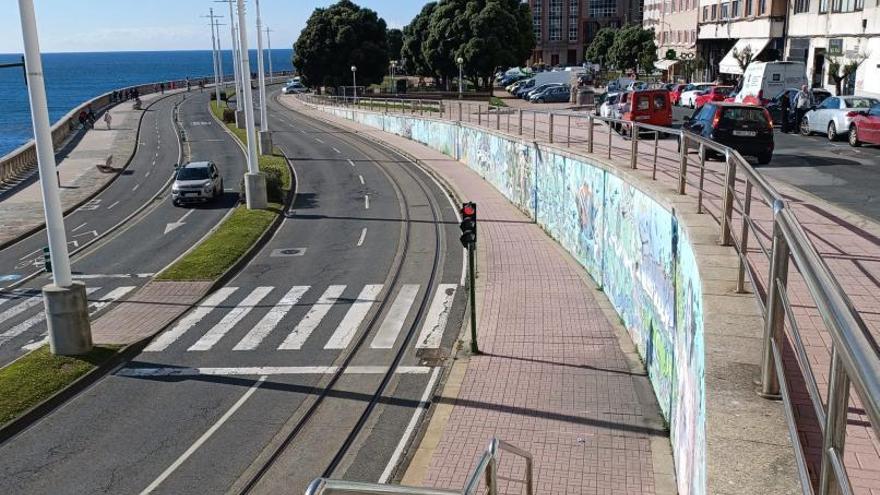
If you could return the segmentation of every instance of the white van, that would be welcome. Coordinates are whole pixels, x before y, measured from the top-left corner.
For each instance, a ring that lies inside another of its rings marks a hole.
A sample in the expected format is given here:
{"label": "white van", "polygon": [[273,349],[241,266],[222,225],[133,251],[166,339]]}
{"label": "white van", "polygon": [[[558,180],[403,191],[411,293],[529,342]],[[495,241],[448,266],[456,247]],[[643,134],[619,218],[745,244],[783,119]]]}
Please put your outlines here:
{"label": "white van", "polygon": [[808,84],[806,76],[805,63],[797,61],[776,61],[772,62],[751,62],[744,72],[742,88],[735,98],[735,102],[742,103],[764,105],[778,95],[786,88],[799,88],[803,85]]}

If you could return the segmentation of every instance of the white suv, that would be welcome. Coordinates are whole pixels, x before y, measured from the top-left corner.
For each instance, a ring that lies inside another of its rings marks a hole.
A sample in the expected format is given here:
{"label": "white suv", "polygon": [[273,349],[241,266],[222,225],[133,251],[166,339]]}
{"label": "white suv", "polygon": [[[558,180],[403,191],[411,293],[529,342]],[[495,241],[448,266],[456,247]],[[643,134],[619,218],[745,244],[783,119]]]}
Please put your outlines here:
{"label": "white suv", "polygon": [[182,166],[176,167],[176,173],[175,180],[172,186],[172,201],[175,206],[188,202],[196,202],[214,200],[223,195],[223,180],[213,162],[206,161],[188,163]]}

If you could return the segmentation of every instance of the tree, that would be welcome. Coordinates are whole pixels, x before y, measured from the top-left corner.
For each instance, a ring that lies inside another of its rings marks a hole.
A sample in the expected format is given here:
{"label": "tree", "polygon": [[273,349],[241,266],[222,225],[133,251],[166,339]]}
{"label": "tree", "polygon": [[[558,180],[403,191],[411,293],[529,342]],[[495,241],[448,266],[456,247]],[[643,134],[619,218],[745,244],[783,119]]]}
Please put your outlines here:
{"label": "tree", "polygon": [[401,60],[401,53],[403,42],[403,32],[399,29],[394,28],[392,29],[388,29],[386,33],[386,38],[388,46],[388,60]]}
{"label": "tree", "polygon": [[498,67],[518,66],[526,60],[535,46],[534,34],[531,25],[531,16],[529,6],[517,0],[489,0],[485,2],[469,2],[467,14],[470,34],[465,44],[456,52],[464,61],[464,69],[467,74],[478,77],[483,81],[484,89],[490,91],[492,87],[492,75]]}
{"label": "tree", "polygon": [[852,60],[848,61],[839,57],[828,56],[829,62],[828,74],[834,83],[836,90],[836,95],[841,95],[842,91],[841,84],[845,81],[858,70],[859,66],[869,57],[864,53],[858,53]]}
{"label": "tree", "polygon": [[407,73],[433,77],[437,75],[427,61],[422,52],[422,46],[427,36],[431,15],[436,7],[437,2],[429,2],[423,6],[421,11],[416,16],[408,25],[403,28],[403,36],[401,52],[401,58],[405,60]]}
{"label": "tree", "polygon": [[293,63],[303,76],[307,84],[333,87],[352,83],[351,65],[357,66],[358,85],[366,85],[382,81],[388,62],[388,47],[386,37],[386,23],[372,10],[360,7],[349,0],[342,0],[327,8],[318,8],[314,10],[300,36],[295,43]]}
{"label": "tree", "polygon": [[733,55],[737,62],[740,68],[743,72],[754,59],[755,55],[750,45],[748,45],[741,51],[734,47],[733,51]]}
{"label": "tree", "polygon": [[442,78],[447,87],[451,78],[458,75],[458,67],[455,61],[460,47],[465,44],[469,36],[468,21],[469,9],[475,9],[476,5],[468,6],[468,0],[441,0],[437,4],[430,17],[428,25],[428,33],[421,47],[423,57],[434,74]]}
{"label": "tree", "polygon": [[599,30],[593,39],[585,48],[585,58],[590,62],[599,65],[603,70],[607,70],[610,65],[610,61],[608,55],[612,45],[614,44],[616,30],[612,28],[606,27]]}
{"label": "tree", "polygon": [[619,69],[624,70],[631,70],[638,72],[639,68],[646,72],[653,69],[653,65],[657,60],[656,48],[653,29],[645,29],[638,25],[628,25],[614,34],[614,41],[609,50],[608,55],[609,61]]}

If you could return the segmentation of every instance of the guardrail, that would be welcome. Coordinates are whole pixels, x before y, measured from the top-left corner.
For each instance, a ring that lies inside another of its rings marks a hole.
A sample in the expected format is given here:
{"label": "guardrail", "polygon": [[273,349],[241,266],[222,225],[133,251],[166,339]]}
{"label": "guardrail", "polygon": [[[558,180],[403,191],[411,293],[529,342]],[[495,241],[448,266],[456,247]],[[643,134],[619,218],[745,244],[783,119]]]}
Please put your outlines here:
{"label": "guardrail", "polygon": [[[747,292],[746,279],[750,282],[764,318],[763,352],[761,357],[760,396],[782,400],[797,463],[802,491],[806,494],[853,493],[843,460],[850,392],[854,390],[876,436],[880,436],[880,353],[869,329],[807,236],[781,194],[735,150],[687,131],[579,113],[503,108],[455,102],[420,100],[416,108],[384,99],[372,103],[369,98],[341,98],[301,95],[308,103],[414,114],[425,108],[433,115],[536,139],[540,138],[592,155],[604,147],[603,155],[609,159],[623,157],[630,168],[636,169],[646,160],[650,162],[652,179],[657,180],[658,170],[676,181],[678,195],[696,192],[696,212],[713,215],[719,226],[719,244],[733,247],[739,256],[736,292]],[[815,474],[819,484],[813,487],[808,458],[799,436],[791,394],[786,377],[800,377],[819,424],[823,445]],[[809,310],[816,310],[832,341],[828,384],[824,398],[805,347],[800,325],[817,325]],[[790,288],[806,288],[813,306],[792,303]],[[660,156],[664,135],[675,138],[679,150]],[[714,170],[705,164],[709,153],[722,156],[722,170]],[[627,134],[630,145],[622,147],[613,145],[613,134]],[[796,364],[786,368],[783,355],[789,344]],[[599,123],[605,125],[605,136],[596,132]],[[698,151],[696,161],[689,156],[692,148]],[[650,147],[646,154],[639,148],[643,146]]]}
{"label": "guardrail", "polygon": [[[305,492],[306,495],[343,494],[390,494],[413,495],[475,495],[480,488],[481,480],[485,481],[487,495],[498,495],[498,480],[522,484],[525,488],[525,495],[534,495],[533,478],[533,463],[531,455],[526,451],[494,437],[490,442],[488,447],[481,456],[474,470],[468,478],[462,491],[374,483],[356,482],[326,478],[318,478],[312,481]],[[501,450],[515,455],[525,460],[525,478],[521,479],[501,477],[498,474]]]}

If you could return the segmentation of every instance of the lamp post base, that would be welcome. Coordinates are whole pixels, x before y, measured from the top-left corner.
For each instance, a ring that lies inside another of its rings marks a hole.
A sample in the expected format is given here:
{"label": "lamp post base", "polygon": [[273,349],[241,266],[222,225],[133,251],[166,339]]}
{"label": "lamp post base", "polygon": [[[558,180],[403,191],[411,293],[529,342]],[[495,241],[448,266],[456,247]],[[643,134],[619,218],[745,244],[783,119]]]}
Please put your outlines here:
{"label": "lamp post base", "polygon": [[260,153],[264,155],[271,155],[273,152],[273,143],[271,131],[260,131],[259,133]]}
{"label": "lamp post base", "polygon": [[246,173],[244,177],[245,181],[245,191],[247,208],[252,210],[255,209],[265,209],[268,205],[266,179],[264,173]]}
{"label": "lamp post base", "polygon": [[60,287],[52,284],[44,286],[42,290],[51,352],[56,355],[81,355],[90,352],[93,346],[88,311],[87,295],[85,285],[81,282],[75,282],[69,287]]}
{"label": "lamp post base", "polygon": [[239,129],[245,129],[246,127],[245,113],[244,110],[235,110],[236,127]]}

